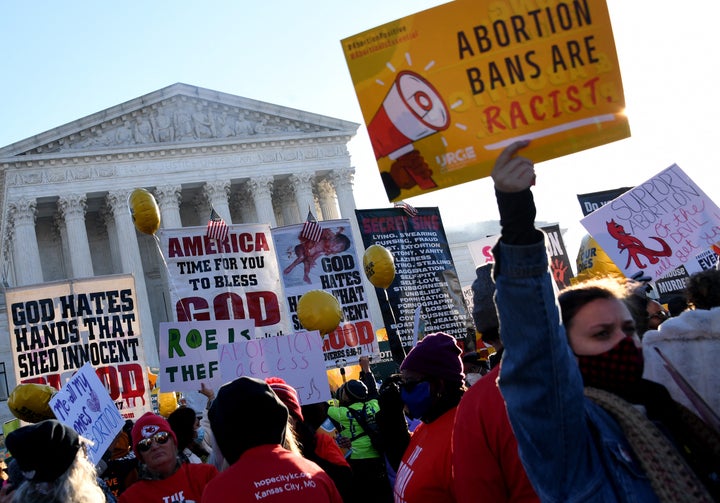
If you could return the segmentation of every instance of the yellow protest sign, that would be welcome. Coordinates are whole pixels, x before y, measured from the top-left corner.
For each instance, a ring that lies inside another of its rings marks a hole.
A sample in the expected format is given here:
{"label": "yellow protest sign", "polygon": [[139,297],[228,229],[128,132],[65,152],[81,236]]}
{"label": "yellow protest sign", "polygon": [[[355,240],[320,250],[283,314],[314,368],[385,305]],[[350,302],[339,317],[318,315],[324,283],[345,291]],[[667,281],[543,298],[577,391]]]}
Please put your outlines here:
{"label": "yellow protest sign", "polygon": [[542,1],[499,0],[488,2],[458,0],[386,24],[342,40],[343,48],[389,201],[398,200],[488,176],[501,149],[520,138],[533,140],[523,154],[538,162],[625,138],[631,134],[624,110],[624,96],[606,0]]}

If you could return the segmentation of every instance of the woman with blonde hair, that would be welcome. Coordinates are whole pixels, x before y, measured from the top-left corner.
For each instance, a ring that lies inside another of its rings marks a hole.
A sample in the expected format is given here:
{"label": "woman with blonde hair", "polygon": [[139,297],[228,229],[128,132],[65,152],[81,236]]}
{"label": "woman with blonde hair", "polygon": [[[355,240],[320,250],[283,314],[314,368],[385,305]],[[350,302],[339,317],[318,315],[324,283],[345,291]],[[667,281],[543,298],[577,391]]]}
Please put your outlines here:
{"label": "woman with blonde hair", "polygon": [[111,495],[107,496],[98,483],[95,467],[87,455],[86,451],[88,440],[80,436],[71,428],[52,418],[13,431],[6,437],[6,445],[20,473],[20,481],[13,477],[0,495],[0,501],[18,503],[101,503],[115,500]]}

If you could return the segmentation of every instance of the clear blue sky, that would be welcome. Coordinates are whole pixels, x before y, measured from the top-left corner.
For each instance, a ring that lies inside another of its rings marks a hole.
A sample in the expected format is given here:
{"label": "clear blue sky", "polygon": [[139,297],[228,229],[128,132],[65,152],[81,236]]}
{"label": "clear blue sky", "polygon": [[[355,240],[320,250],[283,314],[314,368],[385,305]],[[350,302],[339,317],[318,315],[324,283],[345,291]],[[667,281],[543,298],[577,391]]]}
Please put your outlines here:
{"label": "clear blue sky", "polygon": [[[122,2],[5,0],[0,7],[0,146],[4,146],[177,82],[181,82],[360,123],[362,118],[340,45],[341,39],[381,24],[446,2],[439,0],[298,0],[237,1],[126,1]],[[719,4],[706,0],[683,3],[667,0],[608,0],[622,74],[632,138],[538,165],[538,182],[535,190],[539,218],[569,229],[565,244],[573,258],[584,230],[577,221],[582,217],[576,194],[638,184],[675,162],[716,201],[720,203],[718,134],[717,40]],[[497,218],[490,182],[486,179],[407,200],[415,206],[439,206],[446,228]],[[387,206],[364,125],[350,145],[356,176],[356,200],[361,209]]]}

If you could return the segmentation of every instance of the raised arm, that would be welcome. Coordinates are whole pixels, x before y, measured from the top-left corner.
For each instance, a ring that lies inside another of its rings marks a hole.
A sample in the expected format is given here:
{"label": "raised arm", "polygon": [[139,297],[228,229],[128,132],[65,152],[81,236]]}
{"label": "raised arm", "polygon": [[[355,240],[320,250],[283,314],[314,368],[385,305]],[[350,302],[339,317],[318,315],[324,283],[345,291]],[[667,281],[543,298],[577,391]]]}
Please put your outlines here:
{"label": "raised arm", "polygon": [[569,348],[556,303],[553,280],[549,271],[543,233],[534,227],[535,207],[530,188],[535,182],[534,162],[517,154],[529,142],[516,142],[503,151],[497,159],[492,175],[501,219],[501,238],[494,249],[495,259],[496,301],[500,324],[500,335],[505,349],[501,364],[499,384],[518,443],[520,455],[530,480],[543,501],[570,501],[568,491],[576,475],[598,467],[592,462],[588,463],[588,432],[585,417],[582,380]]}

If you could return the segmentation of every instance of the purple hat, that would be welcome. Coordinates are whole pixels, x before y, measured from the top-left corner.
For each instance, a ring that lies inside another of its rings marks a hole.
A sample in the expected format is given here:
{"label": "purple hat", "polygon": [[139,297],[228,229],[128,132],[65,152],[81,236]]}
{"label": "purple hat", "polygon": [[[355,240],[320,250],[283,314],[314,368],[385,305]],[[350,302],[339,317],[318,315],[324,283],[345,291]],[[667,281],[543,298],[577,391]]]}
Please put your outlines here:
{"label": "purple hat", "polygon": [[400,366],[400,370],[409,370],[433,377],[439,378],[449,382],[463,382],[464,376],[461,355],[462,351],[452,336],[442,332],[426,335],[408,354]]}

